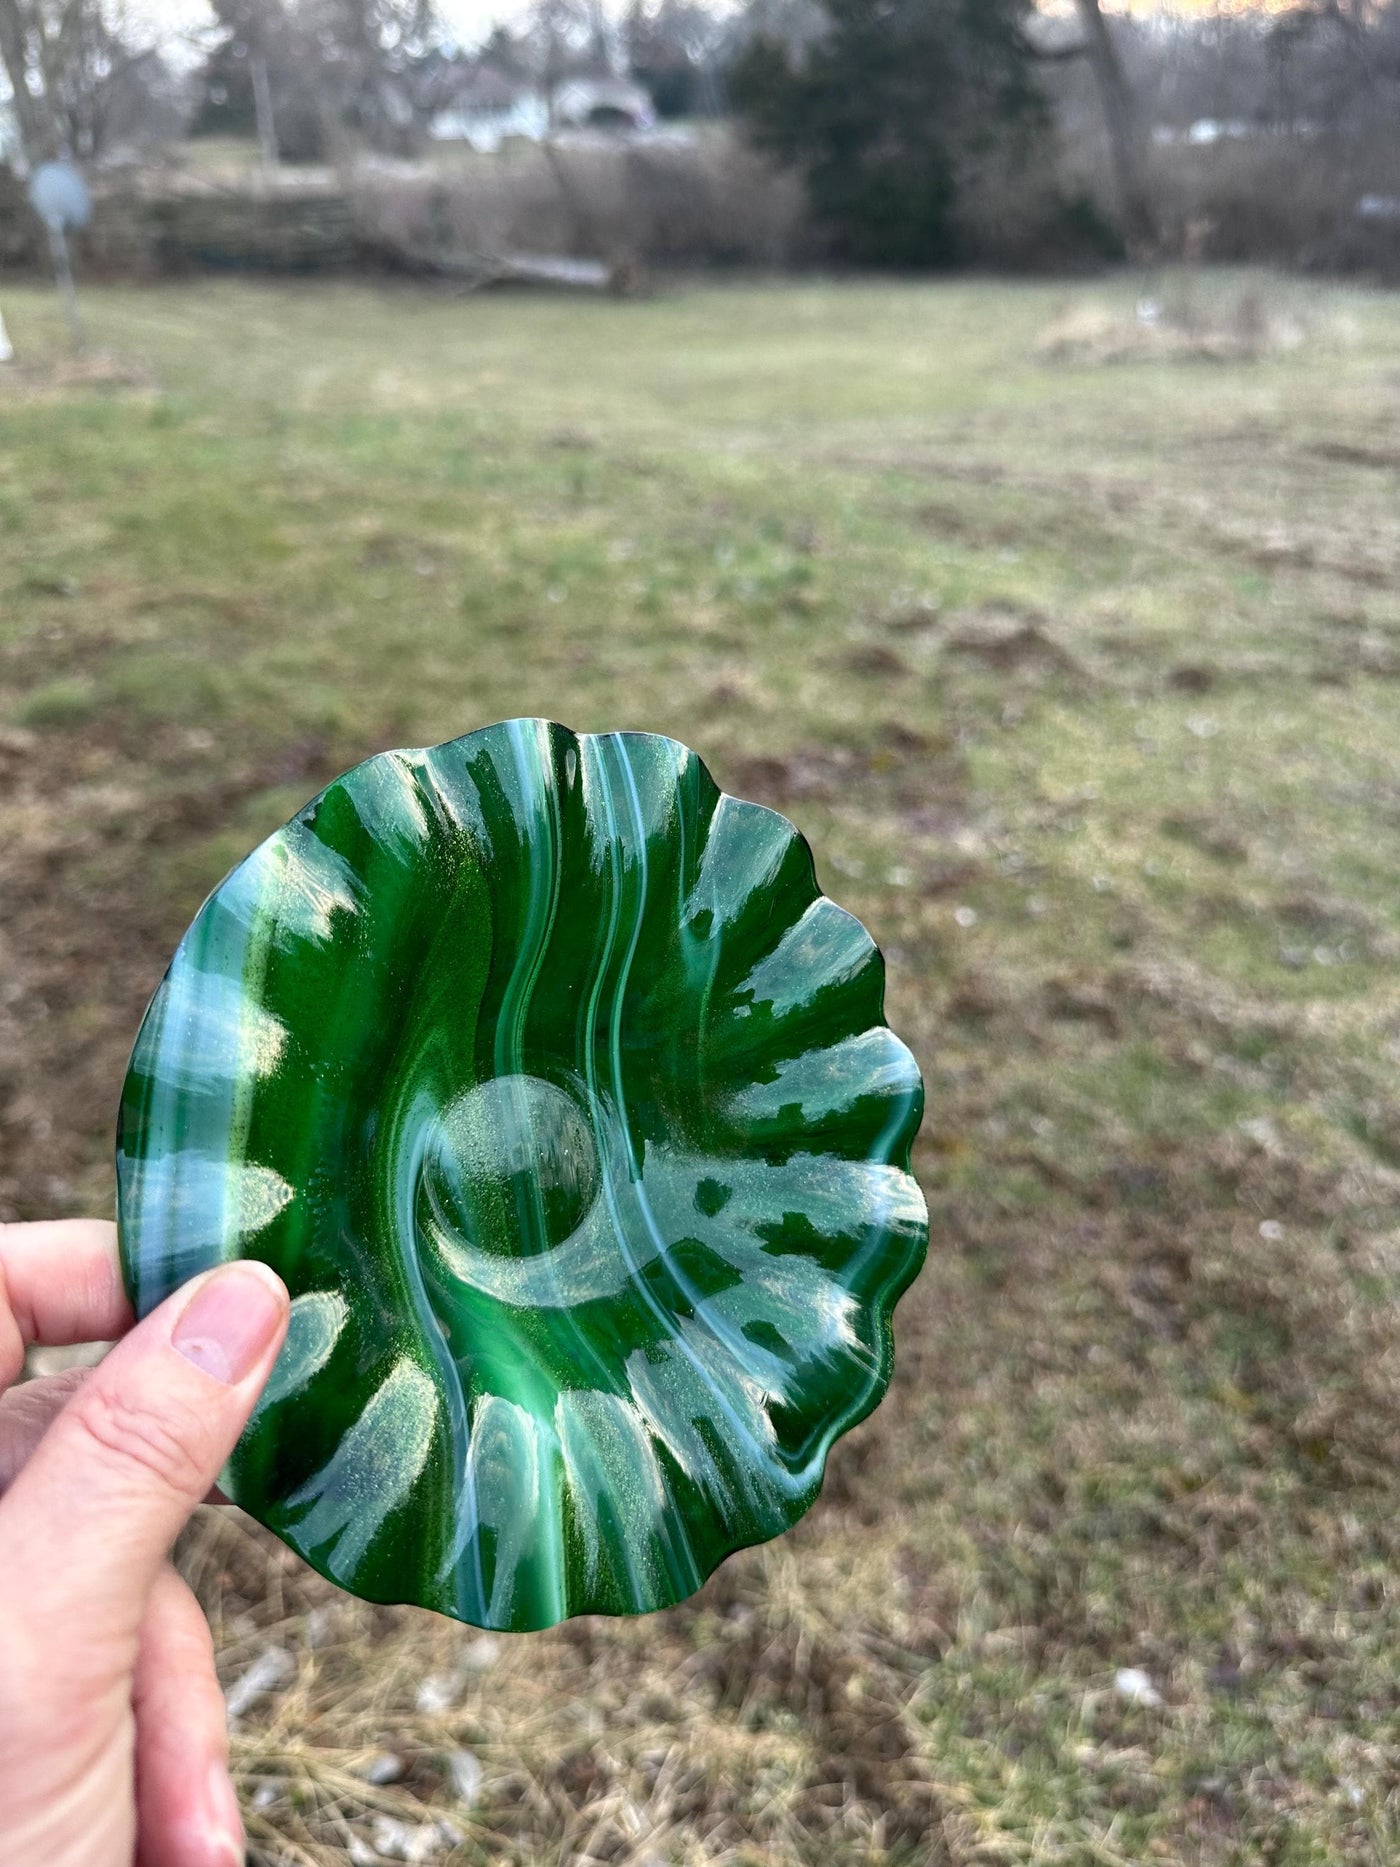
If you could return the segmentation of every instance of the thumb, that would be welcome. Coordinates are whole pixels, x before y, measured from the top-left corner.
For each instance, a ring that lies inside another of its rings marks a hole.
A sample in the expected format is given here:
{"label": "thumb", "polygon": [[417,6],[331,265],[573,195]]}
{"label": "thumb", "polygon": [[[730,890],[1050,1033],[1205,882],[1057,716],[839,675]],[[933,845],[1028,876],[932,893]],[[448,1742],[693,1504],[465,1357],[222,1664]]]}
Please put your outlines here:
{"label": "thumb", "polygon": [[264,1385],[285,1332],[289,1298],[278,1277],[261,1263],[243,1261],[218,1268],[176,1292],[125,1337],[60,1412],[0,1504],[0,1560],[10,1601],[23,1604],[23,1623],[40,1641],[60,1630],[69,1653],[87,1650],[99,1673],[134,1659],[147,1597],[169,1547],[224,1465]]}

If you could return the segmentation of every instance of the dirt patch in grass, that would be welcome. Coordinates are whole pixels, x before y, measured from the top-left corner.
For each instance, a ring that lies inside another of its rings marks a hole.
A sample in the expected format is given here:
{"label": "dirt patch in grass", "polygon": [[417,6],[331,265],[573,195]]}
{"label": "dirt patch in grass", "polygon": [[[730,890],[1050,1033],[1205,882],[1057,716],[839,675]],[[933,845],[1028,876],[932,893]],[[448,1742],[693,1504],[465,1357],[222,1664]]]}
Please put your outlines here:
{"label": "dirt patch in grass", "polygon": [[0,889],[9,904],[0,932],[3,977],[4,1065],[0,1070],[0,1214],[25,1218],[104,1208],[109,1205],[111,1136],[122,1077],[140,1018],[196,900],[171,901],[148,886],[153,852],[184,848],[226,826],[247,802],[285,785],[311,794],[347,762],[320,738],[301,738],[240,769],[211,768],[201,740],[191,749],[172,734],[160,760],[116,719],[112,733],[70,727],[66,716],[46,722],[47,731],[9,728],[0,733]]}
{"label": "dirt patch in grass", "polygon": [[21,361],[0,365],[0,403],[65,398],[84,392],[154,392],[157,384],[151,372],[128,359],[100,350],[94,350],[32,363]]}

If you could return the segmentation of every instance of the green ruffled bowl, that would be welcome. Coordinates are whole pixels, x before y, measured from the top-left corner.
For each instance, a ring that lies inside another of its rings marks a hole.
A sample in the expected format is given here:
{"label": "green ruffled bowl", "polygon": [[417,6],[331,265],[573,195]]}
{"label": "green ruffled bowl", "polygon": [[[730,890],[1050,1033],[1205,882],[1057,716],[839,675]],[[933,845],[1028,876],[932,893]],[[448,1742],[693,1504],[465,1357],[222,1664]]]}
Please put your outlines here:
{"label": "green ruffled bowl", "polygon": [[210,897],[183,939],[140,1029],[123,1095],[117,1148],[123,1270],[138,1314],[216,1262],[254,1256],[276,1268],[294,1297],[289,1337],[226,1478],[231,1495],[327,1577],[371,1601],[412,1601],[486,1628],[525,1631],[581,1613],[641,1613],[681,1601],[731,1552],[789,1528],[815,1500],[831,1443],[875,1407],[891,1377],[891,1312],[926,1252],[927,1212],[908,1165],[923,1093],[913,1057],[883,1024],[883,961],[861,925],[819,893],[807,844],[782,816],[721,794],[696,755],[662,736],[576,734],[540,720],[497,725],[432,750],[384,753],[340,778],[252,854]]}

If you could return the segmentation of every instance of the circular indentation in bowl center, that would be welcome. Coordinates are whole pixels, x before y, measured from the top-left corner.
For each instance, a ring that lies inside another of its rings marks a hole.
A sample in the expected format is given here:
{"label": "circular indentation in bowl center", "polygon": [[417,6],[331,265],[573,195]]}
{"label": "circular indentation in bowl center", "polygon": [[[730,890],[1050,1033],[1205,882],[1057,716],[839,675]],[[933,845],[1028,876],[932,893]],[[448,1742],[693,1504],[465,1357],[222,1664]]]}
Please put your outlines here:
{"label": "circular indentation in bowl center", "polygon": [[535,1255],[565,1242],[578,1228],[597,1196],[601,1171],[593,1133],[583,1109],[567,1091],[537,1076],[517,1073],[484,1082],[459,1097],[445,1110],[423,1167],[423,1191],[443,1228],[459,1242],[504,1257]]}

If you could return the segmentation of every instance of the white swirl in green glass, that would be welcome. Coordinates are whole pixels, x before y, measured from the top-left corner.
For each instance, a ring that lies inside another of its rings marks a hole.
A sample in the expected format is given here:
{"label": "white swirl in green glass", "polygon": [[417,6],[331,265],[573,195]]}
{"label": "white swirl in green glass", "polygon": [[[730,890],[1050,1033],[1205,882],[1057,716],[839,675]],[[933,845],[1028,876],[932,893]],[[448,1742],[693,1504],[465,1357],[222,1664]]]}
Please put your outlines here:
{"label": "white swirl in green glass", "polygon": [[883,1024],[883,961],[861,925],[819,893],[807,844],[780,815],[721,794],[694,753],[657,735],[583,735],[524,719],[430,749],[382,754],[340,778],[250,856],[205,902],[142,1023],[123,1097],[117,1159],[123,1268],[139,1314],[211,1264],[255,1256],[277,1269],[294,1297],[288,1341],[228,1472],[231,1494],[324,1574],[369,1600],[410,1600],[483,1627],[523,1631],[583,1613],[643,1613],[687,1597],[728,1552],[784,1531],[814,1502],[831,1443],[876,1405],[891,1378],[891,1310],[924,1258],[927,1213],[908,1164],[923,1094],[911,1054]]}

